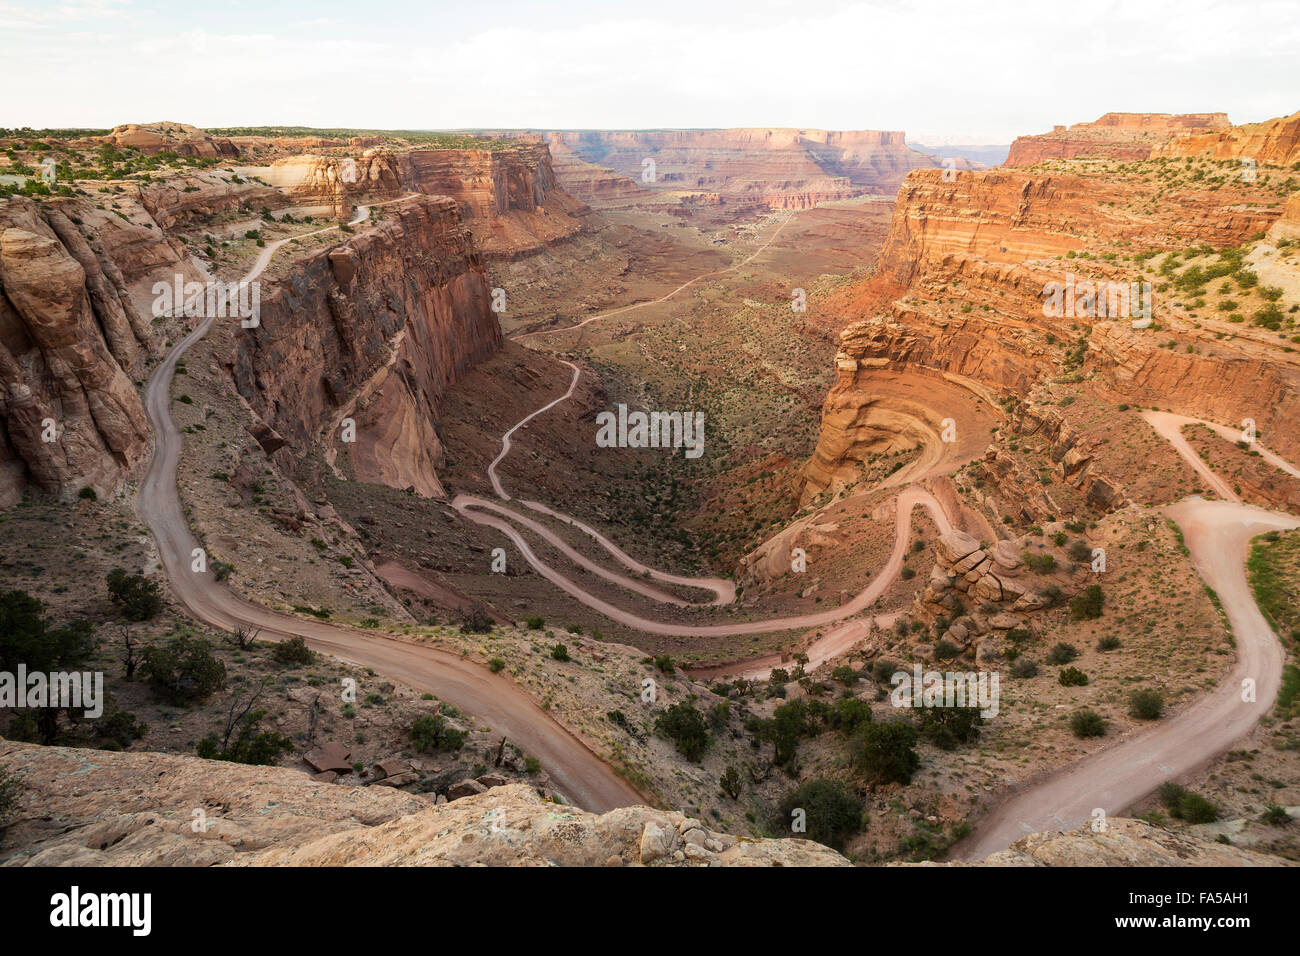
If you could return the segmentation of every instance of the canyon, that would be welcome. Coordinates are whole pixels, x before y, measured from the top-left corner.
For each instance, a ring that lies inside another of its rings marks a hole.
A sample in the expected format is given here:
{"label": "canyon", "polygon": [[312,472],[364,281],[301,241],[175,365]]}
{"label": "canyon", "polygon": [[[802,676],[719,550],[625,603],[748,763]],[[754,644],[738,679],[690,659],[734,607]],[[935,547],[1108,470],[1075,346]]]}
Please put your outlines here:
{"label": "canyon", "polygon": [[[916,861],[966,853],[999,865],[1133,861],[1253,865],[1295,856],[1289,840],[1248,821],[1228,848],[1208,832],[1113,817],[1141,805],[1156,783],[1129,768],[1107,835],[1078,831],[1016,839],[1020,798],[1039,831],[1054,829],[1041,801],[1099,746],[1069,737],[1065,714],[1034,718],[1062,694],[1047,649],[1070,641],[1093,679],[1068,704],[1100,710],[1128,751],[1149,731],[1118,702],[1126,673],[1147,673],[1181,715],[1160,725],[1194,774],[1239,739],[1281,741],[1291,728],[1228,721],[1194,753],[1180,729],[1212,702],[1198,675],[1222,679],[1236,655],[1285,648],[1254,609],[1238,560],[1203,577],[1208,536],[1196,495],[1264,501],[1255,532],[1291,533],[1300,363],[1295,357],[1294,116],[1241,127],[1210,114],[1117,114],[1016,142],[1004,168],[951,165],[906,147],[902,132],[793,130],[477,131],[436,141],[369,131],[204,131],[178,124],[137,124],[63,144],[73,169],[111,145],[121,177],[77,180],[71,195],[0,197],[0,369],[5,379],[0,499],[14,535],[40,521],[66,522],[95,573],[65,592],[26,582],[62,613],[105,610],[91,590],[119,560],[171,585],[163,619],[215,637],[247,627],[359,668],[383,708],[385,676],[436,698],[436,712],[498,733],[543,767],[547,789],[415,771],[379,791],[345,763],[326,784],[294,768],[240,769],[133,746],[93,767],[99,804],[58,783],[88,751],[13,745],[2,758],[70,828],[65,840],[23,823],[4,845],[8,863],[845,865],[849,858],[811,841],[769,838],[772,814],[791,784],[831,779],[875,808],[845,851],[854,862]],[[805,761],[784,784],[765,729],[793,704],[830,714],[833,679],[870,714],[891,665],[942,661],[997,668],[1033,655],[1046,673],[1014,678],[1015,695],[978,748],[919,747],[932,779],[861,784],[829,724],[800,738]],[[708,420],[708,455],[652,457],[663,449],[590,448],[602,412],[621,407],[697,409]],[[162,806],[144,799],[123,812],[131,777],[164,771],[201,805],[232,791],[249,795],[211,841],[194,841],[159,822]],[[181,279],[260,282],[260,312],[252,324],[154,308],[154,285]],[[1071,288],[1150,285],[1152,318],[1045,309],[1045,289],[1069,281]],[[711,750],[693,758],[662,729],[670,707],[700,708]],[[5,541],[8,568],[51,565],[67,545],[56,535],[36,549]],[[1212,428],[1194,453],[1155,413]],[[524,835],[498,840],[474,821],[501,808]],[[1216,783],[1215,797],[1244,821],[1259,808]],[[1137,618],[1117,651],[1102,653],[1104,628]],[[87,532],[100,519],[122,533],[117,550]],[[1269,706],[1281,680],[1281,655],[1261,676]],[[186,571],[196,548],[223,578]],[[299,717],[274,716],[274,727],[300,738]],[[287,808],[261,820],[249,808],[262,799]],[[171,166],[130,173],[137,154]],[[1079,555],[1109,554],[1105,577]],[[1260,176],[1239,176],[1240,159],[1256,159]],[[637,703],[645,679],[665,696]]]}

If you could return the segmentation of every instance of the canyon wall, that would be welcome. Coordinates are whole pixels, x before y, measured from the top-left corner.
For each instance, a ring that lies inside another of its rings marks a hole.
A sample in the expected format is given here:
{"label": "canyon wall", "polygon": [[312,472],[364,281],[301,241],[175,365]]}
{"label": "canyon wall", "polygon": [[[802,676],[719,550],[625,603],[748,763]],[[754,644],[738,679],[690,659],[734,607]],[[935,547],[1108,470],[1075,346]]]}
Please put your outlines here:
{"label": "canyon wall", "polygon": [[589,130],[547,134],[552,143],[558,139],[582,160],[608,169],[641,185],[647,158],[654,161],[654,181],[643,184],[653,189],[699,191],[717,194],[724,202],[750,202],[776,209],[806,208],[817,203],[868,194],[892,194],[911,169],[941,166],[940,159],[907,148],[901,131],[839,131],[780,129],[730,129],[722,130],[622,131]]}
{"label": "canyon wall", "polygon": [[1275,118],[1264,122],[1240,125],[1172,139],[1154,151],[1153,155],[1165,157],[1206,157],[1216,159],[1251,159],[1260,164],[1290,166],[1300,161],[1300,111],[1285,117]]}
{"label": "canyon wall", "polygon": [[202,130],[187,124],[163,121],[145,124],[125,124],[114,128],[105,139],[120,148],[132,147],[146,154],[153,154],[165,151],[173,152],[180,156],[230,158],[240,156],[240,150],[230,139],[211,136]]}
{"label": "canyon wall", "polygon": [[1167,142],[1173,137],[1190,133],[1226,129],[1231,125],[1225,112],[1174,115],[1159,113],[1107,113],[1095,121],[1078,123],[1071,126],[1057,126],[1049,133],[1018,137],[1013,143],[1004,166],[1028,165],[1049,159],[1095,158],[1126,160],[1143,160],[1151,156],[1153,149]]}
{"label": "canyon wall", "polygon": [[418,149],[403,151],[368,149],[355,159],[355,175],[346,171],[347,157],[301,155],[274,162],[265,178],[286,193],[292,203],[331,205],[339,215],[346,215],[361,198],[394,198],[408,192],[449,196],[456,200],[479,252],[487,259],[513,259],[533,254],[545,246],[584,231],[587,206],[559,187],[545,143],[523,143],[508,149]]}
{"label": "canyon wall", "polygon": [[153,346],[148,321],[139,315],[128,293],[129,282],[158,267],[182,262],[178,246],[146,228],[136,226],[80,200],[58,200],[42,204],[19,198],[0,199],[0,409],[0,507],[13,507],[29,485],[67,499],[87,487],[100,495],[113,494],[147,453],[149,432],[144,411],[133,382]]}
{"label": "canyon wall", "polygon": [[[346,447],[357,478],[432,495],[443,493],[436,471],[443,461],[439,406],[445,391],[467,371],[502,346],[500,327],[489,308],[490,288],[455,199],[422,196],[391,206],[384,221],[341,245],[297,260],[285,278],[263,292],[260,326],[238,332],[229,368],[236,387],[257,415],[301,454],[346,415],[356,419],[356,441]],[[325,436],[331,444],[340,437],[334,433]]]}
{"label": "canyon wall", "polygon": [[[1117,401],[1129,400],[1229,422],[1253,417],[1281,454],[1300,454],[1300,436],[1284,424],[1296,415],[1300,391],[1294,374],[1262,358],[1244,354],[1206,335],[1194,354],[1169,349],[1151,333],[1131,331],[1127,322],[1049,318],[1044,311],[1044,289],[1071,276],[1127,283],[1132,273],[1118,264],[1119,253],[1207,243],[1216,248],[1237,245],[1280,220],[1277,207],[1244,201],[1246,186],[1185,189],[1163,195],[1159,204],[1145,201],[1150,188],[1139,176],[1037,174],[1000,169],[945,177],[941,170],[914,170],[899,191],[890,232],[872,277],[830,297],[822,311],[827,333],[838,331],[837,379],[824,404],[818,446],[801,473],[801,500],[854,478],[860,463],[872,454],[910,446],[933,425],[929,415],[903,408],[892,395],[894,379],[919,373],[936,382],[934,403],[960,420],[953,396],[940,394],[939,384],[957,382],[985,387],[991,395],[1025,395],[1035,383],[1058,372],[1067,347],[1087,338],[1087,359],[1099,372],[1101,385]],[[1088,484],[1087,492],[1101,502],[1116,500],[1116,490],[1078,472],[1068,476]],[[1166,303],[1162,295],[1153,294],[1157,316]],[[832,323],[849,319],[842,332]]]}

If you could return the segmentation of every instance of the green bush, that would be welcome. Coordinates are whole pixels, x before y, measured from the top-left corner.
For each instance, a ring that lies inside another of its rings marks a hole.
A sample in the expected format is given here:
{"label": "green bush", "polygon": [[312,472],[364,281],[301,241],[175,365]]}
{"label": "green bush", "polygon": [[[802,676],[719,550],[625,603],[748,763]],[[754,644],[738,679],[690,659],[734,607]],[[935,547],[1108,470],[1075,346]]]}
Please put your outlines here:
{"label": "green bush", "polygon": [[1115,650],[1122,646],[1121,639],[1113,635],[1107,635],[1099,639],[1097,646],[1098,650],[1103,651],[1110,651]]}
{"label": "green bush", "polygon": [[282,665],[292,667],[310,664],[314,658],[314,654],[308,647],[303,637],[296,636],[274,644],[271,651],[271,655],[274,661]]}
{"label": "green bush", "polygon": [[488,664],[489,668],[492,673],[498,673],[505,668],[506,664],[502,658],[498,657],[493,657]]}
{"label": "green bush", "polygon": [[699,762],[710,741],[707,724],[703,715],[689,702],[683,701],[671,706],[656,719],[655,726],[656,733],[674,742],[678,751],[690,761]]}
{"label": "green bush", "polygon": [[935,659],[941,661],[950,660],[957,657],[961,652],[959,648],[952,642],[946,639],[940,639],[934,646],[933,652]]}
{"label": "green bush", "polygon": [[943,750],[953,750],[960,744],[974,742],[979,736],[979,726],[984,721],[977,707],[928,707],[921,710],[919,718],[919,730],[923,738]]}
{"label": "green bush", "polygon": [[545,624],[544,618],[537,616],[531,616],[524,619],[528,630],[539,630],[543,628]]}
{"label": "green bush", "polygon": [[779,803],[771,825],[778,832],[789,832],[797,810],[802,810],[807,838],[835,849],[842,848],[846,840],[862,828],[862,802],[839,781],[816,779],[806,782],[787,793]]}
{"label": "green bush", "polygon": [[233,742],[223,747],[216,734],[211,734],[200,741],[197,747],[197,755],[202,758],[226,761],[250,765],[272,766],[277,763],[282,753],[294,751],[294,746],[291,739],[278,733],[260,730],[260,723],[267,713],[263,710],[255,710],[243,716],[238,723],[238,731]]}
{"label": "green bush", "polygon": [[1047,658],[1048,663],[1055,665],[1060,665],[1069,664],[1078,657],[1078,650],[1074,645],[1064,642],[1060,642],[1052,647],[1048,653]]}
{"label": "green bush", "polygon": [[159,613],[163,606],[163,599],[159,585],[139,574],[129,574],[123,569],[119,568],[109,572],[106,579],[111,601],[118,607],[122,616],[131,621],[142,621],[151,619]]}
{"label": "green bush", "polygon": [[1070,602],[1071,619],[1075,621],[1099,618],[1101,616],[1104,597],[1100,585],[1094,584],[1088,586],[1082,593],[1074,597]]}
{"label": "green bush", "polygon": [[857,670],[850,666],[846,665],[842,665],[837,667],[833,670],[831,675],[832,679],[839,681],[846,687],[850,687],[857,683],[859,679],[859,674]]}
{"label": "green bush", "polygon": [[418,752],[429,753],[438,750],[458,751],[463,747],[467,736],[466,732],[448,726],[445,716],[439,714],[421,716],[414,721],[411,731],[411,743]]}
{"label": "green bush", "polygon": [[1088,684],[1088,679],[1085,673],[1075,667],[1071,666],[1063,669],[1058,675],[1058,682],[1063,686],[1084,686]]}
{"label": "green bush", "polygon": [[566,645],[562,643],[558,643],[552,646],[550,655],[552,659],[561,662],[567,662],[571,660]]}
{"label": "green bush", "polygon": [[1129,715],[1137,719],[1150,720],[1159,718],[1163,714],[1164,701],[1162,695],[1154,689],[1142,689],[1134,692],[1129,697]]}
{"label": "green bush", "polygon": [[207,640],[183,635],[166,645],[145,648],[138,671],[157,696],[174,705],[185,705],[205,699],[226,685],[226,669],[224,663],[213,654]]}
{"label": "green bush", "polygon": [[883,722],[870,722],[861,726],[853,737],[850,748],[850,764],[871,781],[880,783],[895,782],[906,784],[921,763],[915,749],[918,735],[916,729],[910,722],[895,720]]}
{"label": "green bush", "polygon": [[1106,732],[1106,723],[1101,715],[1090,709],[1083,709],[1074,713],[1070,719],[1070,727],[1073,735],[1081,739],[1104,736]]}
{"label": "green bush", "polygon": [[1219,810],[1212,802],[1180,785],[1173,783],[1164,783],[1157,789],[1157,797],[1175,819],[1180,819],[1190,824],[1199,824],[1213,822],[1218,818]]}

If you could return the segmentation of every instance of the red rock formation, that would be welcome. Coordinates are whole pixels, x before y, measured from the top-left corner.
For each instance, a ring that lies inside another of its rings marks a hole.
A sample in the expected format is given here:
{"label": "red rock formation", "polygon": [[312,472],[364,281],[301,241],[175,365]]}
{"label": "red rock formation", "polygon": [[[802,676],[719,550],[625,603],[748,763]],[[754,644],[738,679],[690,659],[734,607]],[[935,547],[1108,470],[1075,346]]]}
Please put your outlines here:
{"label": "red rock formation", "polygon": [[[1127,282],[1129,274],[1101,259],[1065,261],[1062,257],[1078,250],[1184,248],[1197,243],[1233,247],[1277,221],[1278,210],[1252,204],[1240,185],[1168,191],[1156,205],[1146,201],[1152,187],[1140,176],[1035,174],[1001,169],[948,177],[938,170],[914,170],[898,193],[890,234],[882,248],[875,276],[827,302],[822,323],[872,316],[845,326],[839,337],[838,380],[825,401],[818,447],[803,471],[802,499],[853,476],[857,462],[874,452],[912,446],[932,425],[930,413],[883,401],[890,379],[917,373],[984,387],[993,393],[1025,395],[1033,383],[1058,369],[1060,343],[1092,329],[1088,355],[1115,398],[1227,421],[1253,417],[1283,454],[1300,453],[1300,433],[1280,435],[1299,410],[1296,376],[1263,360],[1241,356],[1224,346],[1191,354],[1158,347],[1161,343],[1114,321],[1076,322],[1045,316],[1043,289],[1073,273]],[[1078,468],[1064,476],[1100,504],[1113,499],[1114,488]],[[960,403],[935,395],[948,409]]]}
{"label": "red rock formation", "polygon": [[1096,121],[1078,123],[1068,127],[1056,126],[1051,133],[1018,137],[1013,143],[1004,166],[1028,165],[1049,159],[1104,158],[1125,160],[1146,159],[1152,154],[1152,149],[1181,134],[1196,131],[1225,129],[1230,125],[1226,113],[1171,114],[1155,113],[1107,113]]}
{"label": "red rock formation", "polygon": [[[356,443],[346,448],[356,477],[430,495],[442,493],[436,472],[444,455],[438,430],[440,402],[448,387],[502,345],[500,328],[489,306],[489,287],[454,200],[443,197],[418,197],[392,207],[384,221],[338,247],[297,261],[286,277],[262,294],[260,327],[238,332],[230,369],[237,388],[261,419],[301,452],[346,415],[356,420]],[[332,445],[339,435],[326,435]]]}
{"label": "red rock formation", "polygon": [[487,259],[514,258],[533,254],[547,244],[572,236],[587,227],[581,218],[588,207],[559,188],[546,144],[536,143],[503,150],[425,149],[394,152],[386,149],[369,149],[355,162],[355,176],[343,174],[349,157],[294,156],[274,163],[267,180],[287,192],[292,202],[329,205],[343,215],[361,197],[394,197],[410,191],[455,198],[480,251]]}
{"label": "red rock formation", "polygon": [[569,146],[563,133],[553,132],[547,135],[556,178],[566,192],[589,204],[605,206],[633,203],[645,197],[648,193],[635,180],[607,168],[585,160]]}
{"label": "red rock formation", "polygon": [[891,194],[910,169],[939,166],[939,159],[907,148],[903,132],[772,129],[730,129],[722,130],[630,131],[578,131],[562,133],[563,142],[585,161],[605,167],[642,184],[645,159],[655,160],[654,181],[643,183],[650,188],[715,192],[728,202],[758,202],[770,208],[803,208],[821,202],[868,194]]}
{"label": "red rock formation", "polygon": [[1153,155],[1168,157],[1198,156],[1219,159],[1253,159],[1256,163],[1287,166],[1300,162],[1300,110],[1287,117],[1276,118],[1264,122],[1239,125],[1200,134],[1173,139],[1154,151]]}
{"label": "red rock formation", "polygon": [[72,219],[90,215],[91,206],[79,201],[52,203],[45,208],[25,199],[0,199],[0,411],[0,507],[13,507],[27,483],[67,498],[86,486],[101,494],[112,494],[148,449],[148,425],[141,402],[125,370],[136,369],[149,334],[132,307],[119,265],[88,243]]}
{"label": "red rock formation", "polygon": [[133,147],[147,154],[169,151],[181,156],[216,157],[236,157],[240,155],[238,147],[229,139],[215,138],[195,127],[185,124],[164,121],[150,124],[126,124],[114,128],[107,137],[108,141],[119,147]]}

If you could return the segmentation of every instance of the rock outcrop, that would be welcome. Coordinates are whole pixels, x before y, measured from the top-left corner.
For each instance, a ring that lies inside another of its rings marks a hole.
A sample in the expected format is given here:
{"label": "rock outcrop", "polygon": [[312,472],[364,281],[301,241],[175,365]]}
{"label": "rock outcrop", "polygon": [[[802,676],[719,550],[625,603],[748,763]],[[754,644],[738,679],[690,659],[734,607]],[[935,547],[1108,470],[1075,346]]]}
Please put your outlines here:
{"label": "rock outcrop", "polygon": [[126,124],[115,127],[108,135],[107,140],[120,148],[133,147],[144,153],[173,152],[180,156],[233,158],[240,155],[239,149],[230,139],[213,137],[202,130],[187,124],[163,121],[149,124]]}
{"label": "rock outcrop", "polygon": [[445,391],[467,371],[501,347],[500,327],[490,308],[490,288],[462,221],[455,199],[422,196],[391,206],[384,222],[341,245],[296,261],[285,278],[262,294],[260,326],[238,331],[230,367],[234,382],[255,413],[293,448],[304,449],[323,436],[333,444],[342,417],[355,419],[356,441],[346,445],[356,477],[432,495],[443,493],[436,471],[443,461],[439,406]]}
{"label": "rock outcrop", "polygon": [[149,329],[128,295],[128,279],[156,265],[180,259],[174,247],[148,230],[123,223],[106,228],[110,217],[78,199],[40,205],[21,198],[0,199],[0,378],[0,507],[13,507],[27,485],[67,498],[88,487],[100,495],[114,493],[148,449],[148,428],[142,404],[131,379],[152,346]]}
{"label": "rock outcrop", "polygon": [[1004,166],[1021,166],[1051,159],[1096,158],[1127,160],[1147,159],[1158,148],[1174,137],[1194,132],[1222,130],[1230,126],[1226,112],[1175,115],[1160,113],[1107,113],[1094,122],[1083,122],[1068,126],[1057,125],[1050,133],[1018,137],[1013,143]]}
{"label": "rock outcrop", "polygon": [[[588,163],[604,167],[651,189],[692,190],[715,194],[725,203],[755,203],[771,209],[803,209],[821,202],[868,194],[892,194],[911,169],[941,166],[940,159],[908,148],[900,131],[834,131],[765,128],[757,129],[641,131],[569,131],[547,134],[553,140],[558,134],[566,147]],[[647,160],[653,161],[653,179],[643,178]]]}
{"label": "rock outcrop", "polygon": [[[631,806],[599,815],[545,800],[527,785],[495,786],[485,792],[456,799],[410,794],[390,786],[349,787],[314,780],[305,772],[288,768],[248,766],[161,753],[92,751],[0,741],[0,765],[21,781],[23,790],[14,819],[0,835],[0,866],[241,866],[850,866],[845,857],[817,843],[796,839],[751,839],[717,831],[679,812]],[[1031,834],[977,865],[1058,866],[1090,865],[1219,866],[1287,865],[1284,860],[1164,830],[1139,821],[1113,818],[1103,834],[1086,827],[1064,834]]]}
{"label": "rock outcrop", "polygon": [[454,197],[479,252],[487,259],[513,259],[533,254],[545,246],[576,234],[587,228],[582,218],[589,208],[561,189],[552,168],[549,150],[544,143],[521,143],[506,149],[417,149],[401,151],[368,148],[359,157],[300,155],[276,161],[267,174],[267,181],[286,192],[292,203],[328,205],[338,216],[348,213],[360,197],[394,198],[408,192]]}
{"label": "rock outcrop", "polygon": [[1153,155],[1167,157],[1205,157],[1222,160],[1250,159],[1260,164],[1290,166],[1300,161],[1300,110],[1288,116],[1276,118],[1258,123],[1243,124],[1173,139],[1154,151]]}

